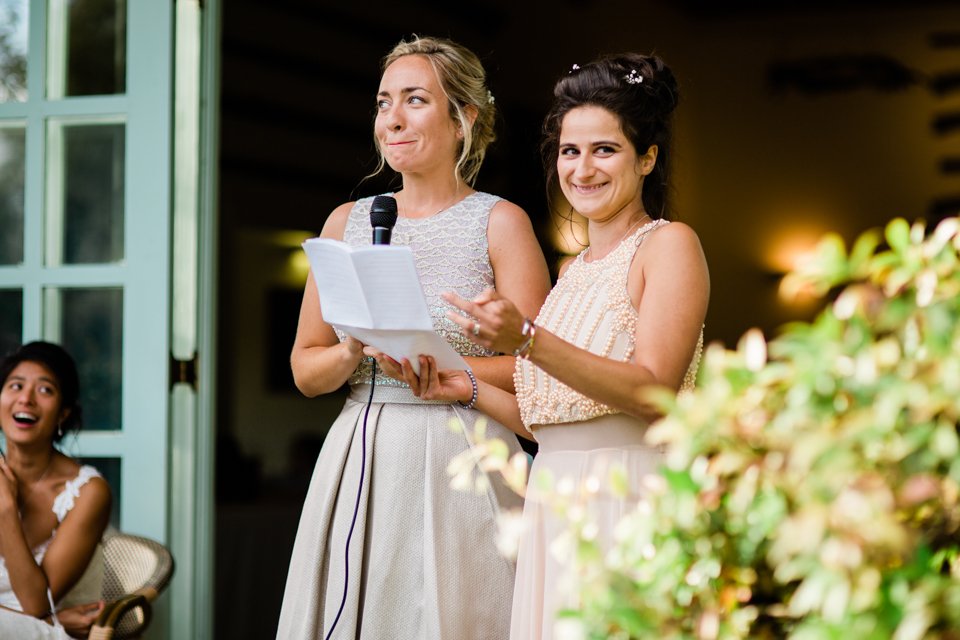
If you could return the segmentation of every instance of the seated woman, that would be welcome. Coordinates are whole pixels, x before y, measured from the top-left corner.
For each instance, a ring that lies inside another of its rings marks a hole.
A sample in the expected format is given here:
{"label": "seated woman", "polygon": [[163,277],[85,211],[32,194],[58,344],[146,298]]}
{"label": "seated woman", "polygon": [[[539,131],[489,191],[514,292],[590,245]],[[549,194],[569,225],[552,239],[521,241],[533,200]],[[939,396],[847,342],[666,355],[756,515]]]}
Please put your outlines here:
{"label": "seated woman", "polygon": [[93,467],[83,465],[54,448],[69,430],[80,428],[79,379],[73,358],[60,346],[46,342],[31,342],[14,351],[0,363],[0,421],[7,451],[0,453],[0,637],[66,638],[57,611],[64,608],[71,634],[85,636],[99,608],[103,571],[101,538],[109,519],[112,498],[108,484]]}

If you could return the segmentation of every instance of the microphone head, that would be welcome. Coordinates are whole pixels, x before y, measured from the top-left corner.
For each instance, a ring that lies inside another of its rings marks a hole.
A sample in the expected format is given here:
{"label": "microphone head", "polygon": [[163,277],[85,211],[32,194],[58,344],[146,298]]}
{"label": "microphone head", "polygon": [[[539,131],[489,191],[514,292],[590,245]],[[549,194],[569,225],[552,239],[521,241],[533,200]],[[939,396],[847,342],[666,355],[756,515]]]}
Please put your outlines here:
{"label": "microphone head", "polygon": [[397,203],[394,197],[381,195],[374,197],[370,210],[370,219],[372,227],[383,227],[392,229],[396,222],[398,214],[397,211]]}

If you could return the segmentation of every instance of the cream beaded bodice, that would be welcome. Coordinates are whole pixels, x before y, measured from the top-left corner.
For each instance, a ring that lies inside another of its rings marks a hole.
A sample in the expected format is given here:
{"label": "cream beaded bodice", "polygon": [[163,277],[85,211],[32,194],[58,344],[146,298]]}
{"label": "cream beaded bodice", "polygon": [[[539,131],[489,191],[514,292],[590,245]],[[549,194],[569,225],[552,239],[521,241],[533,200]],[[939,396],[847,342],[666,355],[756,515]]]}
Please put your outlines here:
{"label": "cream beaded bodice", "polygon": [[[445,317],[446,311],[455,309],[440,297],[441,292],[453,291],[470,300],[487,288],[494,288],[494,275],[488,252],[487,230],[490,211],[501,198],[482,192],[476,192],[434,216],[423,218],[398,218],[392,233],[391,244],[411,246],[434,329],[450,343],[457,352],[464,356],[490,356],[495,354],[470,341],[455,323]],[[371,239],[369,212],[373,197],[357,200],[350,212],[344,233],[344,242],[354,246],[370,245]],[[348,380],[351,385],[369,383],[372,367],[366,357]],[[376,385],[407,387],[405,383],[377,373]],[[337,330],[338,336],[342,342],[346,336]]]}
{"label": "cream beaded bodice", "polygon": [[[627,287],[629,268],[635,253],[648,233],[669,222],[663,220],[655,220],[639,228],[604,258],[589,263],[584,260],[584,252],[575,258],[546,299],[535,323],[561,338],[592,353],[621,362],[631,361],[635,348],[634,340],[638,314],[631,301]],[[619,411],[577,392],[547,374],[527,360],[518,358],[514,378],[521,416],[525,425],[554,424],[583,421]],[[695,354],[682,383],[681,390],[693,388],[702,348],[703,335],[701,331]]]}

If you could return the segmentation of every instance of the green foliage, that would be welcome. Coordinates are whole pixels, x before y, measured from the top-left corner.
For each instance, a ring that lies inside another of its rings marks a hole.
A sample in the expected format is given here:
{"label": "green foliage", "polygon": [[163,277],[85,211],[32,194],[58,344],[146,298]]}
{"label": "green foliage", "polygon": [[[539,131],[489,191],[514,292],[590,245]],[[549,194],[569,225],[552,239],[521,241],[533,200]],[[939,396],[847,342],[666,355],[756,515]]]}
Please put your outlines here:
{"label": "green foliage", "polygon": [[583,638],[791,638],[796,640],[850,637],[876,639],[960,638],[960,434],[960,239],[957,219],[947,219],[931,233],[897,218],[881,233],[867,232],[848,251],[838,235],[824,237],[814,258],[785,279],[784,290],[831,294],[831,304],[812,322],[789,325],[768,344],[757,330],[746,333],[734,351],[713,345],[705,351],[696,391],[678,396],[659,394],[654,398],[666,416],[650,429],[651,440],[669,447],[664,477],[619,524],[613,549],[603,553],[585,521],[570,521],[577,540],[575,568],[580,606],[562,614]]}

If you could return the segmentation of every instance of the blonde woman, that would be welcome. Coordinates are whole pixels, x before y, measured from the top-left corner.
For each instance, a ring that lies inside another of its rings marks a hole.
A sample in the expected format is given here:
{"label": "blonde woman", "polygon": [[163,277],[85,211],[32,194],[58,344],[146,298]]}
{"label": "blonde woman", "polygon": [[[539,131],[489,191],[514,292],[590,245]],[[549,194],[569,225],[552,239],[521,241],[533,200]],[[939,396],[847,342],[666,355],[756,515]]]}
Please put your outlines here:
{"label": "blonde woman", "polygon": [[[445,468],[452,458],[470,446],[468,435],[478,413],[470,403],[428,402],[416,397],[394,370],[378,371],[371,399],[372,364],[364,355],[364,344],[337,332],[323,320],[322,307],[312,275],[306,285],[291,362],[297,387],[308,397],[330,392],[349,382],[351,393],[324,443],[303,509],[288,576],[277,637],[284,640],[328,637],[454,640],[504,638],[508,632],[514,567],[496,552],[495,519],[505,502],[512,506],[517,498],[494,480],[484,496],[451,491]],[[492,287],[514,300],[523,313],[536,314],[549,288],[549,272],[526,213],[516,205],[472,187],[493,134],[495,109],[482,66],[474,53],[447,39],[415,38],[397,45],[383,60],[381,81],[375,97],[374,137],[383,163],[400,175],[403,187],[394,194],[399,214],[391,242],[411,247],[436,330],[467,360],[475,377],[499,388],[512,389],[513,359],[470,342],[445,315],[449,307],[440,296],[452,288],[473,295]],[[328,218],[320,235],[357,245],[370,244],[370,197],[339,206]],[[519,449],[516,438],[502,425],[492,423],[487,429],[510,440]],[[452,419],[461,420],[469,429],[455,434],[447,426]]]}

